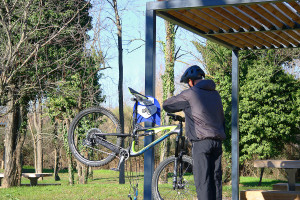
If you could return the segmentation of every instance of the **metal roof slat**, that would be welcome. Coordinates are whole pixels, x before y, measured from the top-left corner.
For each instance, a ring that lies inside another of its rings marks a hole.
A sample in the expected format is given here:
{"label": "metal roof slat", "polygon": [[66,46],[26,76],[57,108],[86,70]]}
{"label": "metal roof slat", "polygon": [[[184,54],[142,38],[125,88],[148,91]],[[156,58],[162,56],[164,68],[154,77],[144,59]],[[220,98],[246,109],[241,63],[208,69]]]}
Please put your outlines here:
{"label": "metal roof slat", "polygon": [[191,26],[190,24],[185,22],[170,14],[167,12],[170,12],[171,11],[165,12],[158,11],[156,14],[162,18],[173,23],[186,29],[199,35],[202,35],[203,36],[207,34],[202,30],[201,30],[196,27]]}
{"label": "metal roof slat", "polygon": [[158,16],[168,19],[185,28],[203,37],[221,44],[231,49],[251,49],[300,47],[300,2],[293,0],[279,0],[275,1],[269,0],[264,0],[260,1],[256,0],[219,0],[212,2],[212,0],[166,0],[160,5],[153,3],[149,8],[156,10]]}
{"label": "metal roof slat", "polygon": [[276,47],[281,48],[282,46],[282,44],[281,44],[269,36],[264,33],[266,32],[257,32],[256,35],[261,38],[265,40],[271,44],[274,44]]}
{"label": "metal roof slat", "polygon": [[275,5],[278,7],[287,15],[293,20],[294,20],[294,27],[296,22],[297,23],[300,24],[300,17],[295,13],[286,5],[283,3],[276,3]]}
{"label": "metal roof slat", "polygon": [[273,32],[266,32],[265,34],[272,38],[278,42],[286,47],[289,47],[290,45],[290,43],[289,43],[282,38],[282,37],[278,35]]}
{"label": "metal roof slat", "polygon": [[254,10],[249,7],[244,5],[237,6],[239,9],[251,16],[260,23],[264,26],[268,28],[269,29],[273,29],[273,27],[272,23],[270,23],[267,19],[267,21],[260,15]]}
{"label": "metal roof slat", "polygon": [[216,35],[216,37],[222,40],[227,42],[228,43],[241,49],[245,48],[244,47],[242,44],[238,43],[235,41],[231,39],[226,37],[223,35]]}
{"label": "metal roof slat", "polygon": [[209,14],[210,15],[214,16],[216,19],[229,26],[230,27],[231,27],[236,30],[238,30],[240,27],[234,23],[228,20],[229,19],[224,19],[224,17],[217,12],[209,8],[203,8],[202,11]]}
{"label": "metal roof slat", "polygon": [[[300,30],[295,30],[291,31],[293,32],[293,34],[298,35],[293,37],[298,37],[296,36],[300,37]],[[300,47],[300,45],[297,46]],[[299,39],[299,41],[300,41],[300,40]]]}
{"label": "metal roof slat", "polygon": [[240,33],[243,34],[255,41],[257,41],[261,46],[265,46],[267,48],[272,48],[272,43],[269,42],[260,37],[256,34],[250,33]]}
{"label": "metal roof slat", "polygon": [[276,32],[275,30],[274,34],[275,33],[285,40],[289,43],[290,43],[291,46],[294,46],[292,45],[297,46],[299,43],[299,41],[294,40],[294,38],[286,34],[286,33],[282,31],[278,31]]}
{"label": "metal roof slat", "polygon": [[300,5],[295,1],[291,1],[287,3],[292,7],[299,13],[300,13]]}
{"label": "metal roof slat", "polygon": [[[273,32],[278,31],[280,30],[274,29],[272,30],[259,30],[261,31],[253,30],[245,32],[246,33],[250,33],[265,32]],[[288,27],[286,28],[279,31],[284,31],[296,30],[300,30],[300,27],[298,28],[299,27],[295,28],[290,28]],[[208,35],[224,34],[224,32],[220,33],[208,33]],[[238,34],[242,32],[227,32],[229,33],[225,33],[228,34]]]}
{"label": "metal roof slat", "polygon": [[268,46],[265,46],[259,43],[255,40],[251,39],[253,38],[248,37],[249,34],[245,35],[247,34],[239,33],[241,34],[237,34],[236,37],[240,38],[240,39],[251,43],[248,44],[252,44],[261,49],[261,48],[265,48]]}
{"label": "metal roof slat", "polygon": [[[243,45],[242,49],[246,49],[248,47],[252,48],[256,46],[252,44],[247,41],[246,41],[243,39],[239,38],[237,34],[235,35],[231,35],[231,38],[230,39],[235,42],[240,44]],[[227,36],[228,36],[227,34],[223,34],[222,36],[229,39]]]}
{"label": "metal roof slat", "polygon": [[293,30],[288,30],[290,31],[285,31],[290,35],[297,41],[298,41],[299,44],[300,41],[300,35],[296,34],[298,33]]}
{"label": "metal roof slat", "polygon": [[248,16],[243,13],[242,12],[241,10],[236,7],[225,7],[225,9],[229,11],[243,20],[246,21],[252,26],[259,30],[263,27],[262,26],[254,20],[252,19]]}
{"label": "metal roof slat", "polygon": [[[184,15],[182,13],[175,11],[168,11],[169,14],[176,17],[176,18],[180,18],[181,21],[185,21],[184,22],[194,26],[206,33],[211,32],[209,31],[211,30],[206,27],[198,23],[192,19],[188,18],[188,17],[184,17]],[[183,16],[184,18],[182,18]]]}
{"label": "metal roof slat", "polygon": [[200,9],[191,9],[191,11],[198,15],[201,15],[201,18],[207,21],[209,20],[216,26],[217,26],[225,31],[229,31],[230,29],[230,27],[228,25],[224,24],[218,20],[213,17],[215,16],[212,16],[204,12]]}
{"label": "metal roof slat", "polygon": [[224,9],[225,8],[216,7],[215,8],[211,8],[214,10],[218,12],[225,17],[231,21],[232,21],[238,25],[240,28],[236,31],[240,31],[243,28],[247,29],[245,30],[250,30],[252,27],[248,24],[238,18],[230,12],[229,11]]}
{"label": "metal roof slat", "polygon": [[298,29],[293,31],[299,35],[300,35],[300,30]]}
{"label": "metal roof slat", "polygon": [[264,17],[270,21],[274,24],[279,28],[281,29],[284,25],[284,24],[277,19],[265,9],[259,5],[254,4],[249,6],[251,6],[251,8],[252,8],[262,15]]}
{"label": "metal roof slat", "polygon": [[[208,28],[216,32],[219,32],[219,27],[218,27],[214,25],[209,22],[208,22],[197,15],[191,12],[189,11],[191,10],[184,10],[180,11],[176,11],[179,12],[191,19],[195,20],[199,23]],[[200,19],[202,21],[197,21]]]}
{"label": "metal roof slat", "polygon": [[276,16],[290,27],[294,27],[294,25],[295,25],[293,21],[292,21],[284,15],[277,9],[276,8],[274,5],[270,4],[263,4],[263,7],[267,9]]}
{"label": "metal roof slat", "polygon": [[214,36],[209,35],[202,30],[201,30],[196,27],[194,27],[187,23],[177,18],[172,15],[168,14],[170,13],[158,11],[156,14],[164,19],[169,21],[190,31],[207,39],[217,43],[229,49],[236,49],[236,46],[233,45],[217,38]]}

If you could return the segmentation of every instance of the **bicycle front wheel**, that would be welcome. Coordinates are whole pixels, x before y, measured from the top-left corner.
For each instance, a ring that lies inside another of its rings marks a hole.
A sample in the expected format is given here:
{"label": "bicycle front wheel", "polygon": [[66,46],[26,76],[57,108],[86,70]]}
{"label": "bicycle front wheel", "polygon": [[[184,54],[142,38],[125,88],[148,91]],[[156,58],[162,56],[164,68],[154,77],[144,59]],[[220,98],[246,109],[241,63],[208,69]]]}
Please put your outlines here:
{"label": "bicycle front wheel", "polygon": [[106,109],[101,107],[92,107],[82,111],[77,115],[75,117],[70,125],[68,133],[68,141],[69,147],[72,153],[77,160],[86,165],[95,167],[104,165],[112,161],[116,157],[116,153],[115,153],[101,145],[96,143],[95,137],[100,137],[94,134],[101,133],[108,134],[99,138],[105,140],[114,145],[120,146],[122,138],[115,136],[110,136],[110,134],[120,133],[121,130],[119,121],[112,112]]}
{"label": "bicycle front wheel", "polygon": [[194,182],[192,158],[188,156],[183,156],[181,162],[179,162],[176,171],[177,171],[177,175],[176,179],[178,180],[174,183],[174,172],[175,158],[176,157],[172,156],[161,162],[155,171],[153,175],[152,184],[152,192],[154,199],[164,200],[171,199],[183,199],[190,200],[197,199],[196,188]]}

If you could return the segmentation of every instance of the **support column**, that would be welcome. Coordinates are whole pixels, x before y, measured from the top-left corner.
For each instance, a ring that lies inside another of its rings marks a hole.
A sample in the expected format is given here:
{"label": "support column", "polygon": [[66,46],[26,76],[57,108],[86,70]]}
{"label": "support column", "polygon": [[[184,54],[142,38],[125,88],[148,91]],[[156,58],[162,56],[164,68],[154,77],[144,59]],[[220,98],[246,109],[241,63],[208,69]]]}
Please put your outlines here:
{"label": "support column", "polygon": [[[156,58],[155,60],[156,48],[156,15],[154,10],[150,10],[146,9],[146,34],[145,57],[145,94],[155,97],[155,71],[156,65],[155,67]],[[154,171],[154,148],[151,148],[144,153],[144,200],[153,200],[151,189],[152,180],[152,176]],[[146,136],[144,142],[144,146],[146,146],[154,140],[154,136]],[[146,122],[144,126],[150,127],[154,125],[150,122]]]}
{"label": "support column", "polygon": [[232,185],[232,200],[239,200],[239,74],[238,55],[238,51],[233,49],[232,54],[232,129],[231,127],[232,133]]}

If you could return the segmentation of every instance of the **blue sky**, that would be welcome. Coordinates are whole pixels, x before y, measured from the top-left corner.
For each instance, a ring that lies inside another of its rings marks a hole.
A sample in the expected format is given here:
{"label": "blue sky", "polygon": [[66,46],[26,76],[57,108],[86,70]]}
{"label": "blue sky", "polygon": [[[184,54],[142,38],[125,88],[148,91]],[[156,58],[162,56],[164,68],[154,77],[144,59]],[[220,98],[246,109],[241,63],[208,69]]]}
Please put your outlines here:
{"label": "blue sky", "polygon": [[[144,46],[145,32],[145,17],[146,3],[150,0],[142,1],[119,0],[118,2],[121,15],[123,34],[123,49],[124,81],[123,85],[124,91],[124,102],[129,104],[130,95],[128,89],[129,86],[138,91],[144,91],[145,79],[144,80],[145,72],[145,50]],[[98,18],[99,10],[101,10],[101,25],[103,29],[101,37],[102,48],[107,54],[108,62],[111,68],[103,71],[104,77],[101,81],[102,87],[107,98],[106,101],[105,106],[114,107],[118,105],[118,62],[116,42],[116,31],[115,27],[111,25],[111,21],[108,17],[114,18],[111,8],[107,7],[107,4],[98,5],[101,0],[97,0],[91,13],[94,21],[94,30],[100,27],[95,25],[95,22]],[[185,30],[181,29],[176,36],[176,45],[177,47],[181,46],[183,50],[192,52],[198,54],[196,50],[188,41],[203,39]],[[187,67],[189,65],[196,64],[200,65],[199,61],[196,60],[194,56],[189,55],[181,57],[179,61],[175,63],[175,84],[179,84],[178,77]],[[157,74],[156,79],[160,78],[159,73],[164,65],[164,59],[161,50],[161,45],[157,42],[156,67]],[[164,21],[158,17],[157,20],[157,41],[165,41]]]}

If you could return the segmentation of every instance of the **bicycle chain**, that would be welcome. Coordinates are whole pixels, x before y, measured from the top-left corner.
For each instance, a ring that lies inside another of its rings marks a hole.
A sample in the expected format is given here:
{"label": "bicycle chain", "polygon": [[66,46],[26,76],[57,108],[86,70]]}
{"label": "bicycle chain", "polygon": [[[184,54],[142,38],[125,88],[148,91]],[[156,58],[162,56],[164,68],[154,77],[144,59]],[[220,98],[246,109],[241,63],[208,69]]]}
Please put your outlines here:
{"label": "bicycle chain", "polygon": [[[120,157],[114,153],[105,152],[105,151],[94,148],[92,146],[88,145],[86,146],[96,151],[107,154],[108,155],[114,155],[118,158]],[[114,145],[114,144],[106,140],[106,142],[112,145]],[[127,157],[126,161],[128,159]]]}

